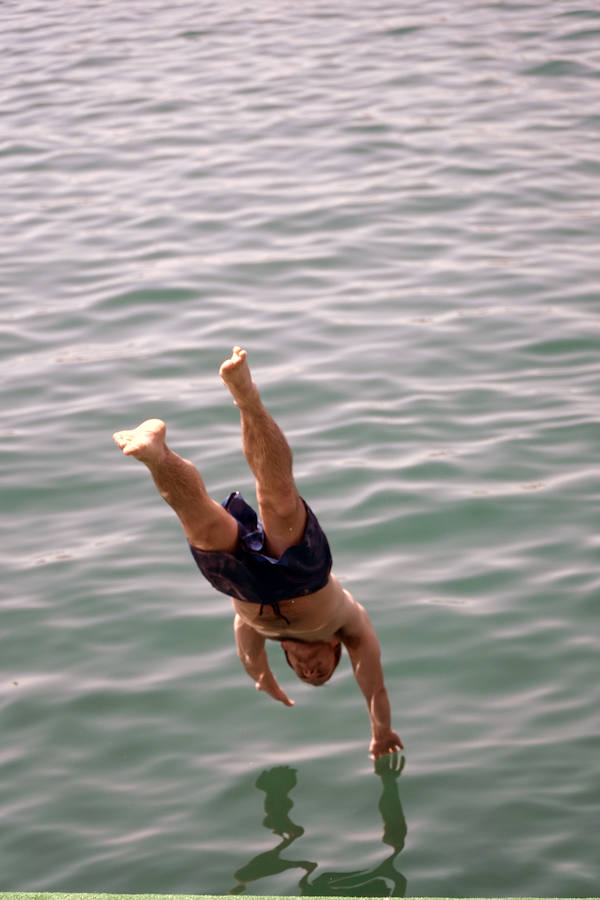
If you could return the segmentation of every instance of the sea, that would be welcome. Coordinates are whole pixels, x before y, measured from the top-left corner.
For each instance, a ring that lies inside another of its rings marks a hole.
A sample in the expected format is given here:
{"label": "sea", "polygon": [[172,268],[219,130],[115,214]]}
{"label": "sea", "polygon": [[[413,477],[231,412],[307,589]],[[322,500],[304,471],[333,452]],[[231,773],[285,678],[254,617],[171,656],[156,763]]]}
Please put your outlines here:
{"label": "sea", "polygon": [[[0,9],[0,353],[2,402],[0,409],[0,890],[346,896],[597,896],[599,883],[600,633],[600,10],[591,0],[220,0],[3,0]],[[212,589],[195,567],[177,519],[157,493],[145,466],[116,449],[111,434],[153,416],[165,419],[170,447],[195,463],[215,500],[237,488],[253,503],[254,483],[241,451],[238,412],[217,373],[234,345],[244,346],[265,403],[293,448],[296,482],[327,532],[339,581],[366,607],[379,639],[393,722],[405,749],[374,764],[368,755],[369,719],[346,653],[332,682],[318,689],[298,682],[275,643],[268,648],[273,672],[296,705],[289,709],[256,691],[235,654],[230,599]]]}

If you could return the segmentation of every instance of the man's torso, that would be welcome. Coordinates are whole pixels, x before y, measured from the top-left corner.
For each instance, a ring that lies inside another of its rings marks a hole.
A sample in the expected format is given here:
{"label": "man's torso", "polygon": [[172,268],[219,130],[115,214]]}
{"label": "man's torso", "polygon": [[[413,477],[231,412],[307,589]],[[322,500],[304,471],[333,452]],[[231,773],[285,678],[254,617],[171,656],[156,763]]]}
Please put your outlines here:
{"label": "man's torso", "polygon": [[289,620],[289,624],[277,614],[273,608],[267,605],[260,608],[255,604],[232,598],[234,609],[243,621],[264,637],[277,640],[286,639],[294,639],[309,642],[331,641],[336,638],[346,619],[348,606],[354,602],[350,594],[343,589],[335,576],[331,573],[327,584],[316,592],[296,598],[281,601],[279,605],[281,613]]}

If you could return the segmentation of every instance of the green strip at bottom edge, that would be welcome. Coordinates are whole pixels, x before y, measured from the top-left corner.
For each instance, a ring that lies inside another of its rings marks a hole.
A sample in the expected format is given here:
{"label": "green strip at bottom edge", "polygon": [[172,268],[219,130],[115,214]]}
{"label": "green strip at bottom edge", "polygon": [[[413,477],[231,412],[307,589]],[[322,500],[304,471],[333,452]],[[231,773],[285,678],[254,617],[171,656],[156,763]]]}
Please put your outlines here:
{"label": "green strip at bottom edge", "polygon": [[[43,892],[0,892],[0,900],[222,900],[229,895],[197,894],[193,895],[185,894],[130,894]],[[443,898],[407,897],[403,900],[600,900],[598,897],[576,898],[504,898],[488,896],[484,898]],[[244,895],[257,900],[301,900],[300,897],[273,895]],[[313,897],[312,900],[331,900],[331,897]],[[353,900],[373,900],[372,896],[364,898],[353,898]]]}

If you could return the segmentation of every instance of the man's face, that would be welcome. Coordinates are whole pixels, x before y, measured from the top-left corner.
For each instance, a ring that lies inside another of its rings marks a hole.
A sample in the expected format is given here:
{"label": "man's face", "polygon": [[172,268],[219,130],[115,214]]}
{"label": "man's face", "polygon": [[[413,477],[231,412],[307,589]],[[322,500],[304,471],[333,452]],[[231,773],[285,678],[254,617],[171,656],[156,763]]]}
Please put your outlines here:
{"label": "man's face", "polygon": [[339,658],[338,642],[325,642],[305,643],[290,640],[281,642],[289,663],[298,677],[303,681],[315,686],[319,686],[325,683],[331,676],[337,665]]}

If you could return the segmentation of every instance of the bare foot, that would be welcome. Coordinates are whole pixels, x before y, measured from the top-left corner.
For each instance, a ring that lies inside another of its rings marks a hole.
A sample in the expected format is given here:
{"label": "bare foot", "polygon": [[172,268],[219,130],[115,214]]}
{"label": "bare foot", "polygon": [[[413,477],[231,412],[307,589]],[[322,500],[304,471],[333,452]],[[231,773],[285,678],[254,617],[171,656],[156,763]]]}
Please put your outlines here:
{"label": "bare foot", "polygon": [[232,395],[235,404],[239,407],[245,407],[255,404],[259,399],[258,389],[253,381],[247,361],[247,354],[245,350],[237,346],[233,348],[232,356],[221,365],[219,372],[220,376]]}
{"label": "bare foot", "polygon": [[132,455],[136,458],[148,464],[159,460],[166,451],[166,445],[165,441],[166,429],[165,423],[159,419],[150,419],[141,423],[136,429],[117,432],[112,436],[114,440],[126,456]]}

